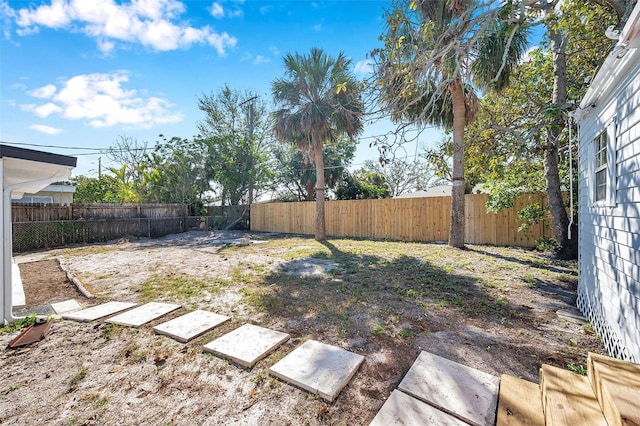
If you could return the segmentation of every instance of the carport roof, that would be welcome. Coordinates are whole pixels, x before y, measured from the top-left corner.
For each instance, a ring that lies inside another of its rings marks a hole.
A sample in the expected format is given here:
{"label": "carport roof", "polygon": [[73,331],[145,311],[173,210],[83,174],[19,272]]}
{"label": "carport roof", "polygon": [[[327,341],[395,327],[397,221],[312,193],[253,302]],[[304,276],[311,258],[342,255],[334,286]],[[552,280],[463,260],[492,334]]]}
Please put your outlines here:
{"label": "carport roof", "polygon": [[[22,182],[36,181],[40,179],[60,177],[62,179],[66,178],[69,169],[76,166],[77,159],[73,157],[0,144],[0,156],[3,160],[3,188]],[[12,198],[19,198],[23,192],[28,192],[28,188],[22,188],[14,193]]]}
{"label": "carport roof", "polygon": [[2,287],[0,291],[0,321],[5,320],[9,321],[13,320],[12,307],[12,266],[11,262],[12,242],[11,199],[20,199],[24,193],[35,193],[53,182],[66,179],[70,176],[72,168],[76,166],[77,159],[73,157],[16,147],[0,144],[0,180],[2,184],[2,202],[1,214],[2,222],[0,226],[1,252]]}

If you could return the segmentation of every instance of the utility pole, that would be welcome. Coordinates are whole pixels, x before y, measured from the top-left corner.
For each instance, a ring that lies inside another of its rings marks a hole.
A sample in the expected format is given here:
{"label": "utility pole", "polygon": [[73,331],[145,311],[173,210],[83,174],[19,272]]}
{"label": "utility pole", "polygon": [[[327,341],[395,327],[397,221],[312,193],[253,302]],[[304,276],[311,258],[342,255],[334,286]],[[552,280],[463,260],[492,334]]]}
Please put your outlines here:
{"label": "utility pole", "polygon": [[98,169],[99,179],[101,179],[101,157],[99,157],[98,160]]}
{"label": "utility pole", "polygon": [[249,102],[249,120],[248,137],[250,141],[250,146],[248,162],[249,183],[248,194],[248,203],[250,206],[253,202],[254,192],[254,176],[253,153],[253,141],[255,122],[255,117],[254,102],[259,96],[254,96],[239,105],[243,105]]}

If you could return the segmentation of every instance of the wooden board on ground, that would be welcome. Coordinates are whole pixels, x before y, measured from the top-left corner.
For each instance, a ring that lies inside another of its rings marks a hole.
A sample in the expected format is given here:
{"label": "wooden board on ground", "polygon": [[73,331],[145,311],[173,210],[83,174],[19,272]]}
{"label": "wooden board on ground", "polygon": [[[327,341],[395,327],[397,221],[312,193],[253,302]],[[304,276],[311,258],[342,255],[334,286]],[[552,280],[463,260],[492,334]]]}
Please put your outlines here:
{"label": "wooden board on ground", "polygon": [[588,372],[592,386],[609,426],[640,425],[640,365],[593,353],[588,355]]}
{"label": "wooden board on ground", "polygon": [[543,409],[545,413],[546,426],[573,425],[608,426],[588,379],[573,372],[549,365],[543,364],[540,372]]}
{"label": "wooden board on ground", "polygon": [[540,385],[512,376],[503,374],[501,377],[498,403],[497,418],[497,426],[544,426],[544,416],[541,401]]}

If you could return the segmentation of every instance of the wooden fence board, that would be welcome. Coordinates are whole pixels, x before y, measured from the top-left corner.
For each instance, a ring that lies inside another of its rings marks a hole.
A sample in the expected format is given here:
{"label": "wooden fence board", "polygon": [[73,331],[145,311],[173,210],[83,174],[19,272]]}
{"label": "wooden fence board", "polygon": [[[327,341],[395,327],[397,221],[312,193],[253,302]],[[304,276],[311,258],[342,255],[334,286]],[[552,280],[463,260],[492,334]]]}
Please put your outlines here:
{"label": "wooden fence board", "polygon": [[187,217],[187,206],[178,204],[79,204],[75,203],[69,205],[47,204],[12,204],[12,222],[47,222],[65,220],[91,220],[114,219],[149,218],[153,219],[171,217]]}
{"label": "wooden fence board", "polygon": [[[448,241],[450,222],[450,197],[439,197],[328,201],[324,204],[327,236],[398,240],[403,241]],[[467,194],[465,198],[465,242],[472,244],[488,244],[492,245],[533,247],[540,237],[553,237],[553,232],[548,219],[542,223],[531,226],[526,232],[518,232],[517,211],[525,205],[535,202],[541,202],[546,206],[546,198],[544,194],[524,194],[517,200],[513,208],[504,210],[499,213],[488,213],[485,206],[488,199],[487,194]],[[315,230],[315,202],[298,202],[296,203],[259,203],[251,206],[251,230],[258,231],[291,233],[313,235]]]}

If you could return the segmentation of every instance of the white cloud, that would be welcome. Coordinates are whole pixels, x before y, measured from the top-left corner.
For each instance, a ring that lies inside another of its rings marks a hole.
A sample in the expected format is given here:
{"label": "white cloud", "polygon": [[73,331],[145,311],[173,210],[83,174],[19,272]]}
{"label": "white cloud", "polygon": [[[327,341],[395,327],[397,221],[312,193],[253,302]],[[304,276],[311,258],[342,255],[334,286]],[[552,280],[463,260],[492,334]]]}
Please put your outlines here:
{"label": "white cloud", "polygon": [[320,22],[319,24],[312,26],[313,30],[318,31],[320,31],[322,27],[322,25]]}
{"label": "white cloud", "polygon": [[230,11],[227,15],[228,17],[233,18],[237,17],[241,17],[243,16],[243,12],[242,9],[238,8],[237,8],[234,10]]}
{"label": "white cloud", "polygon": [[35,124],[30,126],[30,128],[39,132],[44,133],[50,135],[54,135],[62,133],[64,131],[61,129],[45,125],[41,125]]}
{"label": "white cloud", "polygon": [[373,69],[372,62],[369,58],[364,60],[358,61],[355,65],[354,73],[358,74],[369,74],[373,72]]}
{"label": "white cloud", "polygon": [[216,2],[217,3],[213,3],[210,9],[210,12],[213,17],[218,18],[222,18],[224,15],[224,10],[221,4]]}
{"label": "white cloud", "polygon": [[98,48],[104,55],[108,55],[112,53],[115,48],[115,43],[111,41],[102,40],[98,40]]}
{"label": "white cloud", "polygon": [[27,92],[27,94],[33,97],[40,98],[45,98],[43,99],[49,98],[55,93],[57,89],[55,85],[51,84],[49,84],[44,86]]}
{"label": "white cloud", "polygon": [[267,63],[271,61],[272,60],[261,55],[258,55],[254,58],[253,63],[254,64],[260,64]]}
{"label": "white cloud", "polygon": [[[119,44],[136,43],[157,51],[164,51],[188,48],[195,44],[207,44],[215,48],[219,55],[224,55],[229,48],[234,48],[238,40],[226,33],[218,33],[208,26],[198,28],[190,26],[179,18],[185,11],[184,4],[176,0],[132,0],[118,4],[115,0],[52,0],[50,4],[46,4],[33,8],[24,8],[16,11],[12,10],[15,21],[19,28],[16,32],[22,36],[37,32],[40,27],[78,31],[96,39],[99,50],[106,54],[111,53]],[[210,13],[225,13],[219,3],[213,3]],[[232,11],[230,16],[237,16],[243,12],[239,9]]]}
{"label": "white cloud", "polygon": [[27,92],[30,96],[45,98],[49,101],[43,104],[28,104],[20,106],[22,110],[34,112],[38,117],[46,117],[52,114],[57,114],[64,118],[72,120],[85,120],[90,126],[98,128],[120,125],[128,125],[133,127],[148,128],[158,124],[182,121],[183,115],[173,110],[174,105],[165,99],[157,97],[143,97],[135,90],[123,88],[129,79],[128,75],[125,71],[109,74],[98,73],[75,76],[63,83],[58,91],[52,84]]}
{"label": "white cloud", "polygon": [[215,48],[220,56],[226,55],[226,47],[235,47],[237,40],[225,32],[221,34],[211,34],[207,37],[207,41],[209,45]]}
{"label": "white cloud", "polygon": [[[225,16],[231,18],[239,17],[243,16],[243,11],[238,7],[231,9],[227,7],[223,7],[221,3],[218,2],[214,2],[209,10],[213,17],[219,19],[225,17]],[[245,2],[240,2],[236,1],[236,3],[243,3]]]}
{"label": "white cloud", "polygon": [[71,16],[67,13],[68,5],[67,1],[63,0],[52,0],[51,5],[42,5],[35,9],[21,9],[18,11],[17,24],[22,27],[28,27],[40,24],[52,28],[61,28],[67,25],[71,22]]}
{"label": "white cloud", "polygon": [[36,106],[33,110],[37,116],[41,118],[45,118],[52,114],[56,113],[60,113],[63,111],[61,107],[53,103],[50,102],[43,105]]}
{"label": "white cloud", "polygon": [[264,15],[270,12],[273,7],[272,5],[264,5],[266,6],[261,6],[259,9],[260,14]]}
{"label": "white cloud", "polygon": [[276,46],[272,45],[270,47],[269,45],[269,50],[273,55],[278,56],[280,55],[280,51]]}

